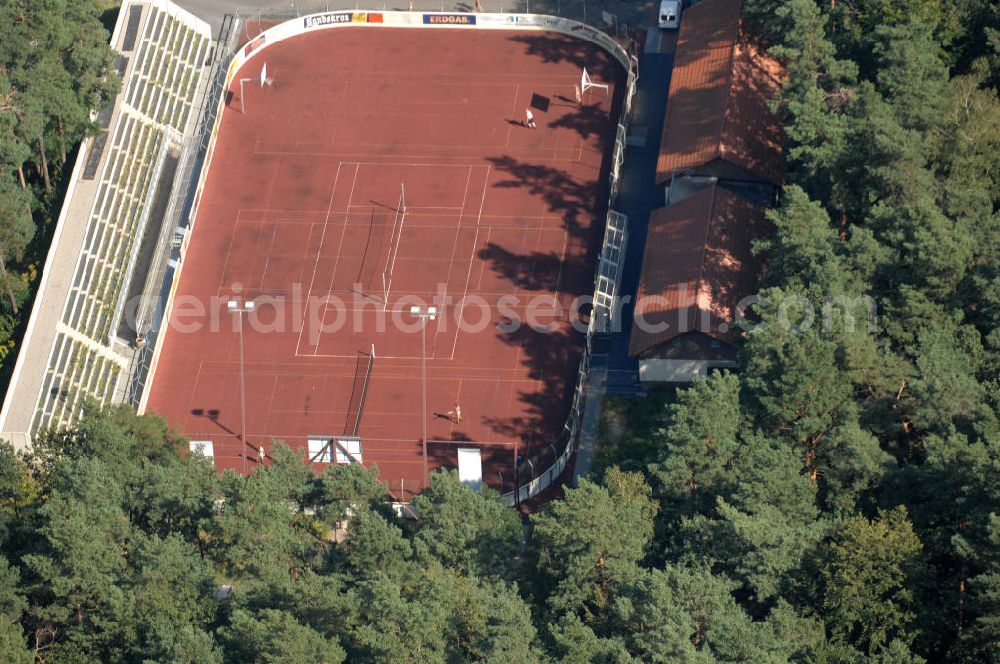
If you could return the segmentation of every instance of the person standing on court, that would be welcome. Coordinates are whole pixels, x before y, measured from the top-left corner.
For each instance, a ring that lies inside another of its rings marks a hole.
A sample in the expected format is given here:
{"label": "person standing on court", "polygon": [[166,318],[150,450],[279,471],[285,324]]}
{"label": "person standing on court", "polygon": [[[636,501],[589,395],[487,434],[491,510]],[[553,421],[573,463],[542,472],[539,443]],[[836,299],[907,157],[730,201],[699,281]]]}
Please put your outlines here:
{"label": "person standing on court", "polygon": [[525,109],[525,126],[530,129],[535,129],[536,125],[532,111],[529,109]]}
{"label": "person standing on court", "polygon": [[581,104],[582,100],[581,90],[579,84],[575,84],[574,86],[575,100],[578,105]]}
{"label": "person standing on court", "polygon": [[456,424],[461,423],[462,419],[462,410],[460,404],[458,400],[456,400],[453,410],[449,411],[447,414],[447,416],[451,422]]}

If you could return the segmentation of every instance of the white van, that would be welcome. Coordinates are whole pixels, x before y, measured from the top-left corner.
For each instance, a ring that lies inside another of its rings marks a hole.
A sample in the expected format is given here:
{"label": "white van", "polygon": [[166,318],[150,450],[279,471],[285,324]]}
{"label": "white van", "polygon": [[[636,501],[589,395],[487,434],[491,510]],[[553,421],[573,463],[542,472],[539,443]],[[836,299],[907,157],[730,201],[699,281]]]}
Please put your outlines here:
{"label": "white van", "polygon": [[678,29],[682,10],[682,4],[681,0],[661,0],[659,14],[658,27],[664,29]]}

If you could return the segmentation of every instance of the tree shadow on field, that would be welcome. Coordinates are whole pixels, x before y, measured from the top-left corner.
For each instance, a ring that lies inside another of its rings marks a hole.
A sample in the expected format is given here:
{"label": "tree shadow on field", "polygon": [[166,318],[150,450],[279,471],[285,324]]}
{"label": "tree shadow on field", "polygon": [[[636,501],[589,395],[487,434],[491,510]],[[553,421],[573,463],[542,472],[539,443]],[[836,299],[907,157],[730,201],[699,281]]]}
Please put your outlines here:
{"label": "tree shadow on field", "polygon": [[[508,157],[490,158],[495,170],[510,177],[494,183],[494,187],[520,189],[544,201],[550,212],[561,217],[566,239],[567,254],[539,251],[517,252],[495,243],[485,244],[478,255],[494,272],[519,290],[560,295],[564,308],[566,299],[592,294],[599,245],[603,235],[607,204],[607,163],[601,167],[599,179],[585,181],[560,169],[545,164],[530,164]],[[571,327],[568,311],[563,310],[552,331],[533,329],[522,320],[518,329],[508,332],[497,330],[497,337],[502,343],[520,349],[520,362],[536,385],[533,389],[519,390],[517,398],[522,404],[522,412],[512,417],[489,417],[486,422],[501,439],[518,439],[524,458],[533,463],[521,466],[523,472],[532,467],[539,473],[550,465],[565,443],[565,426],[569,417],[586,335]]]}
{"label": "tree shadow on field", "polygon": [[[522,190],[544,200],[551,211],[563,217],[565,230],[575,239],[587,239],[599,224],[586,224],[581,221],[581,215],[588,217],[593,213],[596,219],[602,219],[606,212],[606,193],[602,193],[599,181],[582,181],[561,170],[548,165],[526,163],[507,156],[488,158],[494,169],[511,177],[496,182],[491,186],[501,189],[508,188]],[[603,165],[601,169],[602,177],[606,169]]]}
{"label": "tree shadow on field", "polygon": [[583,139],[607,134],[609,122],[606,114],[599,105],[583,103],[577,106],[574,101],[575,110],[548,122],[547,126],[554,128],[565,128],[572,129],[579,133]]}
{"label": "tree shadow on field", "polygon": [[512,283],[520,290],[554,292],[559,285],[560,269],[562,265],[562,258],[554,253],[536,251],[526,255],[519,255],[500,245],[490,242],[477,254],[479,258],[490,263],[494,271]]}
{"label": "tree shadow on field", "polygon": [[586,66],[591,73],[599,71],[603,73],[603,69],[610,64],[610,57],[599,47],[591,44],[582,39],[550,32],[529,34],[521,34],[510,37],[511,41],[523,44],[526,48],[526,54],[539,58],[546,63],[559,63],[568,62],[573,64],[581,70]]}
{"label": "tree shadow on field", "polygon": [[519,440],[526,457],[530,458],[540,456],[552,444],[558,441],[568,418],[583,350],[584,335],[563,321],[556,330],[550,332],[534,329],[523,323],[517,331],[507,332],[498,331],[497,336],[504,344],[520,347],[524,365],[528,367],[530,378],[540,382],[539,387],[531,391],[519,390],[518,397],[525,407],[523,414],[508,418],[492,417],[485,421],[500,437]]}

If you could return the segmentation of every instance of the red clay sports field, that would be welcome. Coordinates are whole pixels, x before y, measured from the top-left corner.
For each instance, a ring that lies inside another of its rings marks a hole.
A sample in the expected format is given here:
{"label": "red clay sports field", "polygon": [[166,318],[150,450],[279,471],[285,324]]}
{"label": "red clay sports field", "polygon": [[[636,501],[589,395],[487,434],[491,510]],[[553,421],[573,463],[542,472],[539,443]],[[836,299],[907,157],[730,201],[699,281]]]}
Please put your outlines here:
{"label": "red clay sports field", "polygon": [[[607,52],[587,42],[551,32],[353,27],[315,31],[273,44],[243,67],[231,84],[147,404],[191,440],[212,442],[216,467],[243,470],[238,317],[227,312],[226,300],[253,301],[257,310],[243,319],[245,414],[250,471],[280,438],[308,458],[307,439],[358,433],[362,463],[376,466],[394,495],[418,492],[424,480],[423,426],[426,417],[428,468],[457,467],[457,447],[481,449],[483,482],[507,492],[513,488],[514,454],[534,454],[556,440],[566,422],[585,336],[570,327],[568,309],[576,296],[591,296],[608,192],[608,163],[622,97],[623,69]],[[544,335],[525,326],[511,334],[495,327],[532,304],[557,331]],[[589,90],[579,106],[572,97],[584,66],[594,80],[610,84],[610,91]],[[438,307],[439,315],[427,323],[425,347],[419,330],[425,321],[410,314],[413,304]],[[524,109],[532,104],[538,129],[523,127]],[[256,79],[264,60],[273,85],[260,87]],[[426,354],[426,413],[420,359]],[[242,114],[239,78],[254,77],[246,83]],[[557,301],[564,309],[559,316],[545,315]]]}

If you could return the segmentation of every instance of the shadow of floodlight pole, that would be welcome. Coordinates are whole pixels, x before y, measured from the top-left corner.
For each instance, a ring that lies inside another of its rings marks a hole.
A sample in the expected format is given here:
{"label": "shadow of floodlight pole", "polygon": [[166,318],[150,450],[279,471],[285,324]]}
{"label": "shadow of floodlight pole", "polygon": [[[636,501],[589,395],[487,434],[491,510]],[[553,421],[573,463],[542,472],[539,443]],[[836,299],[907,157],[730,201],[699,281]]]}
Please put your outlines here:
{"label": "shadow of floodlight pole", "polygon": [[422,393],[422,410],[421,415],[423,451],[423,482],[425,487],[429,486],[427,435],[427,386],[426,363],[426,332],[427,322],[435,320],[438,312],[436,307],[411,306],[410,314],[422,320],[421,331],[422,348],[421,353]]}
{"label": "shadow of floodlight pole", "polygon": [[237,300],[233,299],[227,302],[227,308],[230,314],[237,314],[238,322],[239,346],[239,371],[241,414],[241,431],[240,436],[242,443],[243,471],[244,476],[248,475],[247,435],[246,428],[244,351],[243,328],[243,314],[253,312],[256,304],[252,301],[246,302],[241,306]]}

